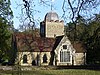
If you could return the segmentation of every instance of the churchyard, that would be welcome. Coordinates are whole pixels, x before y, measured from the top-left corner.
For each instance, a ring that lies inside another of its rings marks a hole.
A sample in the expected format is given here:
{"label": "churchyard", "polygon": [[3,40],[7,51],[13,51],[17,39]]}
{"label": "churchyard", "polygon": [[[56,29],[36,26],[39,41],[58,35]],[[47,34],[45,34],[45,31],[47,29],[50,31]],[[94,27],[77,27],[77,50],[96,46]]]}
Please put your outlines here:
{"label": "churchyard", "polygon": [[100,73],[99,69],[93,68],[95,69],[91,68],[90,69],[88,68],[89,69],[82,68],[71,69],[73,68],[70,69],[66,68],[50,67],[40,67],[36,66],[30,67],[24,67],[18,66],[20,67],[14,67],[16,66],[12,67],[13,66],[7,67],[3,66],[2,69],[0,67],[0,75],[100,75]]}

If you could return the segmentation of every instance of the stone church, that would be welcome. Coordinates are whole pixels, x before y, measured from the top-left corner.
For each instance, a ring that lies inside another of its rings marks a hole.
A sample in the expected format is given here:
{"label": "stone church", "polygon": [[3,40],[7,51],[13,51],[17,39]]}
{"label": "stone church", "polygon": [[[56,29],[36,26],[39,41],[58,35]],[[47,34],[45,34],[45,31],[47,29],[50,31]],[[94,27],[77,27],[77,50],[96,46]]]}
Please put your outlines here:
{"label": "stone church", "polygon": [[49,11],[51,12],[48,12],[45,16],[44,20],[40,23],[40,33],[39,35],[41,36],[33,36],[33,34],[18,33],[14,33],[13,38],[13,44],[15,45],[13,45],[17,52],[17,55],[15,64],[18,64],[24,66],[33,66],[31,65],[40,66],[45,66],[52,65],[59,66],[64,65],[62,66],[73,65],[82,65],[86,64],[86,52],[81,42],[75,42],[73,45],[66,35],[64,35],[64,22],[63,20],[59,20],[59,17],[57,13],[53,11]]}

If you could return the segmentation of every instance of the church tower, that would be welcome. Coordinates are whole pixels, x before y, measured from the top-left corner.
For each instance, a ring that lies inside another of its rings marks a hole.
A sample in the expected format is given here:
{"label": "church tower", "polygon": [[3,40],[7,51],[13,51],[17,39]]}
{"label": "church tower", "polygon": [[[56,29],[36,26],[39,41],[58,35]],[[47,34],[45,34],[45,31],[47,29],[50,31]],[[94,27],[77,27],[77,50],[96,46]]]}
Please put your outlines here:
{"label": "church tower", "polygon": [[56,36],[60,36],[64,35],[64,24],[63,20],[59,20],[59,17],[57,13],[53,11],[48,12],[45,16],[44,21],[43,20],[40,24],[40,33],[41,37],[55,38]]}

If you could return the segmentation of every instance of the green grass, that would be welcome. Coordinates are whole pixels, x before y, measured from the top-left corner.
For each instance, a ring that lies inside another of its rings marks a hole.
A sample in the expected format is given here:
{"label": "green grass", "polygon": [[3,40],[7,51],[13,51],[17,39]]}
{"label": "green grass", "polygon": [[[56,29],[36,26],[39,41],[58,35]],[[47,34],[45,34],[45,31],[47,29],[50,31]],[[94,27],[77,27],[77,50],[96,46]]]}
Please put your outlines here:
{"label": "green grass", "polygon": [[13,71],[0,71],[0,75],[100,75],[100,71],[90,70],[81,70],[77,69],[79,70],[75,69],[64,69],[62,70],[39,70],[27,71],[23,71],[19,72],[17,71],[11,72]]}

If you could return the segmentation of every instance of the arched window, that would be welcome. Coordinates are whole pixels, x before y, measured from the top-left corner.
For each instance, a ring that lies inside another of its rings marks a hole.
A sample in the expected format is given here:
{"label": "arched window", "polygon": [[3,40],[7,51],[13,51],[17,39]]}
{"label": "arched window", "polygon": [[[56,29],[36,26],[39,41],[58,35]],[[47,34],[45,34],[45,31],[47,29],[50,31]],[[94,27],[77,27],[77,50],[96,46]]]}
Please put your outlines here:
{"label": "arched window", "polygon": [[44,54],[43,59],[43,63],[47,63],[47,56],[48,55]]}
{"label": "arched window", "polygon": [[23,58],[23,63],[27,63],[27,55],[24,55]]}
{"label": "arched window", "polygon": [[60,62],[70,62],[70,51],[62,51],[64,50],[60,51]]}
{"label": "arched window", "polygon": [[32,62],[32,65],[36,66],[36,63],[34,59]]}

